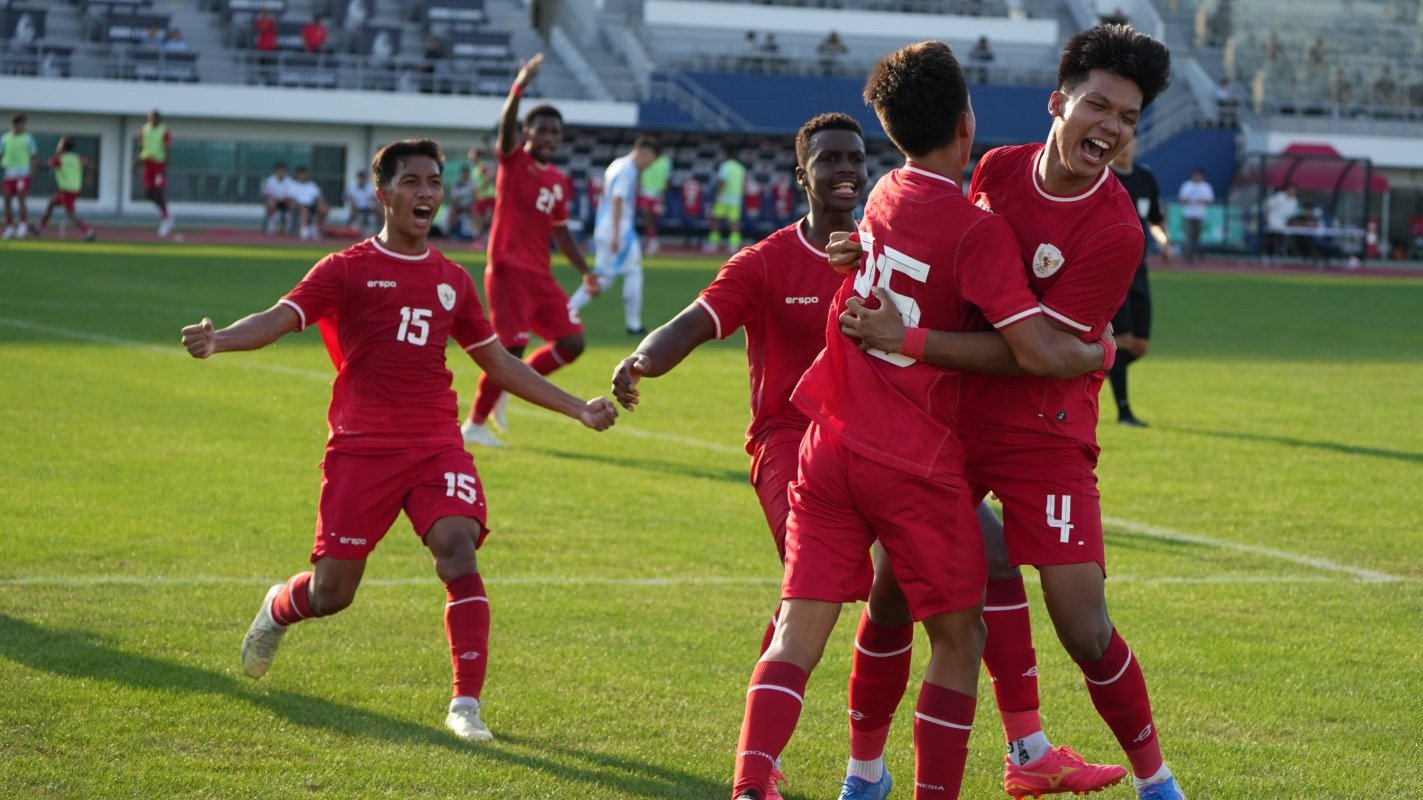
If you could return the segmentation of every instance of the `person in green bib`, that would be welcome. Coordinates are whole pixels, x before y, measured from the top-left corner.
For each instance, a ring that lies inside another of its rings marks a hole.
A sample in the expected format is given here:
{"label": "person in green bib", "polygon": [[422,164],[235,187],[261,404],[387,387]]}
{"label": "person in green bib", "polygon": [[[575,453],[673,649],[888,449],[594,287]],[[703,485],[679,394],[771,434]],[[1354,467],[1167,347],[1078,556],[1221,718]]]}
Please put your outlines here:
{"label": "person in green bib", "polygon": [[[36,163],[38,150],[34,137],[26,131],[27,116],[21,113],[12,116],[12,129],[0,135],[0,166],[3,170],[3,189],[6,223],[1,239],[24,238],[28,232],[28,212],[27,199],[31,182],[31,173]],[[15,224],[14,206],[18,206],[19,224]]]}
{"label": "person in green bib", "polygon": [[468,152],[475,186],[474,203],[471,214],[473,239],[478,243],[489,229],[493,213],[496,193],[496,171],[482,155],[479,147],[472,147]]}
{"label": "person in green bib", "polygon": [[139,158],[143,168],[143,185],[147,197],[157,206],[162,218],[158,231],[159,237],[165,237],[172,233],[174,223],[166,201],[168,153],[171,146],[171,132],[156,108],[149,112],[146,123],[142,126],[138,135]]}
{"label": "person in green bib", "polygon": [[729,152],[718,168],[716,178],[718,187],[711,215],[711,233],[704,249],[708,252],[714,252],[721,249],[723,227],[728,229],[727,252],[739,251],[742,242],[740,225],[743,205],[746,176],[746,167]]}
{"label": "person in green bib", "polygon": [[83,186],[86,172],[92,168],[92,161],[74,151],[75,142],[73,136],[64,136],[59,140],[55,156],[47,164],[53,171],[58,191],[50,200],[35,231],[38,236],[47,224],[53,211],[61,206],[77,227],[86,241],[93,241],[96,237],[94,230],[77,215],[75,205]]}
{"label": "person in green bib", "polygon": [[670,155],[663,153],[639,174],[639,192],[637,200],[637,210],[641,216],[645,242],[643,248],[644,252],[649,255],[658,252],[660,245],[657,235],[659,218],[665,213],[665,198],[670,179],[671,163]]}

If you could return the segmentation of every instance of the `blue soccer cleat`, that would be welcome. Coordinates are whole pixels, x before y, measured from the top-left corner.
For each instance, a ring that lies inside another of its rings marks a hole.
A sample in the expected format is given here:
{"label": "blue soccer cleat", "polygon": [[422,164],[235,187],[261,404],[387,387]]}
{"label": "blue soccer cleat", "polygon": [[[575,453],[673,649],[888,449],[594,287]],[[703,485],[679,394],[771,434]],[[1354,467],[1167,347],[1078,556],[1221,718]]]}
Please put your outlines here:
{"label": "blue soccer cleat", "polygon": [[1186,800],[1185,796],[1173,775],[1165,781],[1138,787],[1139,800]]}
{"label": "blue soccer cleat", "polygon": [[894,783],[887,768],[880,781],[873,783],[857,776],[848,776],[844,782],[840,800],[884,800],[889,794]]}

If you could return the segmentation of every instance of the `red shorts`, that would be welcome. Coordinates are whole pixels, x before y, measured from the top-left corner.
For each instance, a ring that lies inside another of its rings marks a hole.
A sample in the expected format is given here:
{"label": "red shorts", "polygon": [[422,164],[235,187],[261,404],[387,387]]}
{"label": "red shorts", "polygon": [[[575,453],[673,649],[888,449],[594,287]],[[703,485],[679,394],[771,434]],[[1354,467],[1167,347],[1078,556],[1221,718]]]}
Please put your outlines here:
{"label": "red shorts", "polygon": [[550,342],[584,332],[578,312],[569,308],[569,298],[550,272],[515,269],[485,270],[485,287],[490,313],[490,320],[504,347],[522,347],[528,344],[531,332]]}
{"label": "red shorts", "polygon": [[404,509],[416,533],[423,538],[438,519],[445,517],[469,517],[478,521],[482,530],[478,544],[482,543],[488,531],[486,527],[487,509],[483,489],[471,454],[460,445],[382,452],[377,454],[355,453],[328,448],[322,465],[323,477],[312,562],[327,556],[344,559],[366,559],[393,524],[399,512]]}
{"label": "red shorts", "polygon": [[960,431],[959,436],[967,455],[967,476],[975,505],[991,490],[1003,504],[1004,535],[1012,565],[1061,565],[1096,562],[1106,571],[1100,500],[1095,473],[1098,447],[1050,436],[1004,432]]}
{"label": "red shorts", "polygon": [[790,427],[768,429],[754,440],[750,480],[756,492],[775,542],[779,558],[784,563],[787,518],[790,510],[789,487],[797,475],[800,443],[804,435],[804,429]]}
{"label": "red shorts", "polygon": [[22,178],[6,179],[3,182],[3,190],[5,195],[9,196],[18,194],[23,195],[28,194],[31,183],[31,177],[27,176]]}
{"label": "red shorts", "polygon": [[163,189],[167,186],[166,173],[166,162],[143,161],[143,186],[146,191]]}
{"label": "red shorts", "polygon": [[478,199],[474,202],[473,209],[474,213],[486,217],[492,214],[495,202],[494,198],[487,198],[485,199]]}
{"label": "red shorts", "polygon": [[870,547],[877,539],[882,543],[916,622],[942,613],[972,608],[982,602],[987,576],[985,551],[965,484],[936,482],[887,467],[847,449],[813,422],[800,445],[798,479],[791,485],[783,598],[845,603],[868,598],[873,576]]}
{"label": "red shorts", "polygon": [[660,218],[664,213],[665,209],[663,200],[658,197],[648,196],[639,194],[636,201],[636,210],[641,213],[647,213]]}
{"label": "red shorts", "polygon": [[79,192],[73,192],[57,191],[52,200],[66,210],[70,215],[75,214],[75,205],[79,196]]}

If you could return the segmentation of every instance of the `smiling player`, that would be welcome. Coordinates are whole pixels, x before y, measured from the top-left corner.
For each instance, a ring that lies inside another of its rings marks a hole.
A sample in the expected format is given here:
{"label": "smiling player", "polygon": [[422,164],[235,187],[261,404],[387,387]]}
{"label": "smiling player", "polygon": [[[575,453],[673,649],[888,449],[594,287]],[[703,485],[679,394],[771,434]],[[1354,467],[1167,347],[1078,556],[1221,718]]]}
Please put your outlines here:
{"label": "smiling player", "polygon": [[493,737],[479,715],[488,658],[489,603],[474,557],[487,532],[485,495],[472,457],[461,441],[457,400],[445,359],[447,341],[453,337],[487,373],[518,396],[602,431],[614,423],[616,408],[603,397],[584,402],[549,383],[502,347],[485,315],[468,271],[427,245],[432,219],[443,201],[443,153],[435,141],[420,139],[394,142],[377,153],[371,166],[386,224],[377,236],[322,259],[292,291],[269,309],[215,331],[210,318],[182,329],[183,344],[194,358],[263,348],[286,334],[318,323],[336,369],[311,570],[270,588],[242,644],[243,671],[253,678],[265,675],[288,626],[306,619],[332,615],[352,604],[368,558],[403,508],[434,560],[435,571],[447,589],[445,621],[454,673],[454,693],[445,724],[464,740],[487,740]]}

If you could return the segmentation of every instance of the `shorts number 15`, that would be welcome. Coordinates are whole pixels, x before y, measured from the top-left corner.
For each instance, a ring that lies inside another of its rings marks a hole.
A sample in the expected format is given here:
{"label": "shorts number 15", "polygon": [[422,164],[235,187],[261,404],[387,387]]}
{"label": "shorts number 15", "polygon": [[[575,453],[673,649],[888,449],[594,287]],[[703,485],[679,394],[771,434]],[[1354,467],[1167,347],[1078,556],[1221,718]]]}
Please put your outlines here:
{"label": "shorts number 15", "polygon": [[[914,258],[891,247],[878,243],[872,232],[862,229],[860,233],[861,246],[867,255],[855,280],[854,287],[859,296],[870,297],[872,288],[877,286],[885,290],[893,301],[906,327],[916,327],[921,317],[920,306],[915,299],[898,293],[889,287],[894,273],[902,274],[917,282],[927,282],[931,265]],[[901,354],[894,354],[871,348],[869,354],[901,367],[912,365],[915,360]]]}

